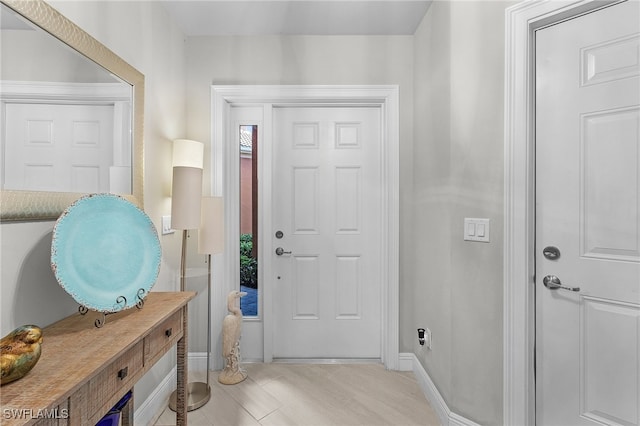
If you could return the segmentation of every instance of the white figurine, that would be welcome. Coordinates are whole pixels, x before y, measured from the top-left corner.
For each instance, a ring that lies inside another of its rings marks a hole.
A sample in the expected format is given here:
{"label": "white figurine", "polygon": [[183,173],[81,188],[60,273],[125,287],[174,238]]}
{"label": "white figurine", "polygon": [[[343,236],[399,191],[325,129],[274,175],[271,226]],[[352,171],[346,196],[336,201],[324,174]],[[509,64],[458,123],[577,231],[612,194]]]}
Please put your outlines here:
{"label": "white figurine", "polygon": [[247,374],[244,370],[240,368],[240,351],[239,342],[241,333],[243,314],[236,301],[248,294],[236,290],[230,292],[227,298],[228,309],[230,313],[224,318],[222,331],[223,337],[223,355],[226,361],[226,366],[220,373],[218,377],[218,381],[223,384],[235,384],[241,382],[246,379]]}

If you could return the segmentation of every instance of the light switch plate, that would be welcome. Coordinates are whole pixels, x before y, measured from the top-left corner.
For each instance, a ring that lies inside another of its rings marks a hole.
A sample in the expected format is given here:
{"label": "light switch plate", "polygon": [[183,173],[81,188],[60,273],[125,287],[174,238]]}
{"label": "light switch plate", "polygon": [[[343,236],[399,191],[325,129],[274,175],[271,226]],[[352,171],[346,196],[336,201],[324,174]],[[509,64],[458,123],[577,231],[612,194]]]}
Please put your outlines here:
{"label": "light switch plate", "polygon": [[484,218],[464,218],[464,240],[469,241],[490,242],[490,219]]}
{"label": "light switch plate", "polygon": [[171,228],[171,216],[169,215],[164,215],[166,216],[162,216],[162,235],[170,234],[175,232],[175,230]]}

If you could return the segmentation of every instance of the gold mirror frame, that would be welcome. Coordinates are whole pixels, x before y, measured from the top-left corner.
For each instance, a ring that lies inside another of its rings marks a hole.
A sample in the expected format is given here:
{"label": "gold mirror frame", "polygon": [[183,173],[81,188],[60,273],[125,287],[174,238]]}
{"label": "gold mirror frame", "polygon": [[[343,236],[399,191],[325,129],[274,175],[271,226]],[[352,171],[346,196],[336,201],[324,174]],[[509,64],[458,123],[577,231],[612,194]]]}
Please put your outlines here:
{"label": "gold mirror frame", "polygon": [[[34,24],[93,61],[132,86],[133,98],[132,123],[133,150],[132,181],[132,194],[124,197],[143,209],[144,152],[143,147],[144,86],[144,75],[42,0],[0,0],[1,3],[18,13]],[[56,220],[67,206],[85,194],[78,193],[0,190],[0,221],[19,221]]]}

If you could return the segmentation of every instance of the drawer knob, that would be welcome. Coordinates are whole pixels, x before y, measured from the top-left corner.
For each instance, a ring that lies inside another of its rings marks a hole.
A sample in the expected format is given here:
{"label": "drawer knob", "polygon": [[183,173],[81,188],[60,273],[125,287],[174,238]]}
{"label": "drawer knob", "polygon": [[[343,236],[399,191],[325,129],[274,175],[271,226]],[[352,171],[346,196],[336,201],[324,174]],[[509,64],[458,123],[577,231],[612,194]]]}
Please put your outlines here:
{"label": "drawer knob", "polygon": [[172,334],[172,328],[167,328],[169,329],[165,330],[165,335],[166,337],[170,337]]}
{"label": "drawer knob", "polygon": [[127,377],[128,373],[128,367],[125,367],[120,370],[119,370],[117,375],[120,380],[122,380]]}

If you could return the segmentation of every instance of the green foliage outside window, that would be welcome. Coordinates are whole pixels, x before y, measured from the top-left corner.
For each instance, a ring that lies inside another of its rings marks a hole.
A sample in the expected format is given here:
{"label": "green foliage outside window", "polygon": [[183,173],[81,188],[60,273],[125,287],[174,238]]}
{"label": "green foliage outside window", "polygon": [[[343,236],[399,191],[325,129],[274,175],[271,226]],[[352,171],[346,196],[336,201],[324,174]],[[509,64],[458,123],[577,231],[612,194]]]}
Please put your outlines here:
{"label": "green foliage outside window", "polygon": [[258,266],[257,259],[252,257],[252,251],[253,247],[252,234],[241,234],[240,239],[240,279],[241,285],[252,288],[258,288]]}

